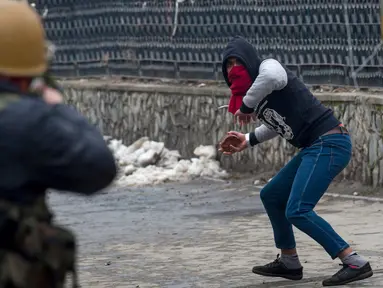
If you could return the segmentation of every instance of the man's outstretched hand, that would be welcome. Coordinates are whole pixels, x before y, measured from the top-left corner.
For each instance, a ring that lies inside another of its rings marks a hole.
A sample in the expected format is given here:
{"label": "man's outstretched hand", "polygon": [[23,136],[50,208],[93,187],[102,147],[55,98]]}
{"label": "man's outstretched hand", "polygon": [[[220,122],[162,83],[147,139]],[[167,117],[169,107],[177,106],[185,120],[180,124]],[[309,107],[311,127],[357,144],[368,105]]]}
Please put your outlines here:
{"label": "man's outstretched hand", "polygon": [[227,135],[221,140],[220,145],[220,149],[218,150],[222,152],[226,155],[231,155],[237,152],[240,152],[244,150],[248,147],[245,134],[239,132],[233,131],[231,131],[227,133]]}

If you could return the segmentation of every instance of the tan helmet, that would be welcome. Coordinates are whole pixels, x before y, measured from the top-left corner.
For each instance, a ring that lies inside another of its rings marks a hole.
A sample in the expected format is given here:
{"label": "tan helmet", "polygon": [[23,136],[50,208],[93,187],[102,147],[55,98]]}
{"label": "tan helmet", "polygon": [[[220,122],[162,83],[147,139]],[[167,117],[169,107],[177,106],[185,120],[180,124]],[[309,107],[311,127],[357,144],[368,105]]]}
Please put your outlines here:
{"label": "tan helmet", "polygon": [[45,32],[39,15],[28,5],[23,1],[0,0],[0,75],[19,77],[31,77],[38,76],[44,73],[47,68],[46,49]]}

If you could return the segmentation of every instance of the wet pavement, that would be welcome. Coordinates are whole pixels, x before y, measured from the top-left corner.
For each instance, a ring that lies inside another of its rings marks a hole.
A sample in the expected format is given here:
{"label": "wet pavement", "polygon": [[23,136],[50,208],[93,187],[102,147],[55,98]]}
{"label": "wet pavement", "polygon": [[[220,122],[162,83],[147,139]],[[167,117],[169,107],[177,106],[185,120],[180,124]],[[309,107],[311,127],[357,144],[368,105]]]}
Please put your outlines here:
{"label": "wet pavement", "polygon": [[[114,287],[151,288],[158,287],[181,288],[197,287],[212,288],[305,287],[321,287],[321,281],[327,276],[334,274],[339,268],[339,261],[332,261],[320,246],[300,231],[296,231],[299,254],[304,268],[304,279],[296,282],[281,279],[265,278],[251,273],[252,266],[274,260],[278,251],[274,248],[271,227],[259,198],[259,190],[249,183],[230,183],[201,180],[186,184],[168,184],[152,188],[115,188],[91,198],[83,197],[71,194],[50,194],[50,200],[59,222],[73,228],[79,239],[79,263],[81,287]],[[381,262],[383,258],[383,204],[339,199],[325,197],[315,210],[333,225],[336,231],[347,240],[360,253],[368,258],[375,271],[375,275],[370,279],[341,287],[383,287],[383,266]]]}

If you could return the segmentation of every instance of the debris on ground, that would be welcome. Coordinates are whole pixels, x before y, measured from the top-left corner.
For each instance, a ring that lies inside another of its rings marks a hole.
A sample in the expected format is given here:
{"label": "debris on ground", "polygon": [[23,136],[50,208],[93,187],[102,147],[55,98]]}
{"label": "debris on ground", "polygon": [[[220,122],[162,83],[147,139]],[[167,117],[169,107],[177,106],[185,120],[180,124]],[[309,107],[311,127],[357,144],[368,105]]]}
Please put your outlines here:
{"label": "debris on ground", "polygon": [[106,136],[105,138],[117,161],[120,170],[117,183],[124,186],[137,186],[154,185],[167,182],[180,182],[189,181],[201,177],[206,177],[216,179],[224,179],[229,176],[227,172],[220,167],[220,163],[216,159],[217,152],[214,145],[204,146],[202,145],[194,149],[194,154],[197,158],[183,159],[177,150],[170,150],[166,148],[163,142],[158,142],[152,141],[147,137],[140,138],[129,146],[125,146],[121,140],[117,140]]}

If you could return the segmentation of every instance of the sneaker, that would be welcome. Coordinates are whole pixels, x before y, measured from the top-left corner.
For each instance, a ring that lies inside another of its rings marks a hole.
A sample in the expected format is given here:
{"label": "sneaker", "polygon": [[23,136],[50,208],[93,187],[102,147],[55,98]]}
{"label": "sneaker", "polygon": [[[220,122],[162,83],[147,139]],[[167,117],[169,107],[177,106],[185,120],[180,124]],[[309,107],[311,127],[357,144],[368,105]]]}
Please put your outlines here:
{"label": "sneaker", "polygon": [[303,277],[303,267],[302,267],[298,269],[288,269],[281,261],[278,253],[277,258],[274,262],[267,264],[263,266],[257,266],[253,267],[252,272],[259,275],[273,277],[280,277],[285,278],[291,280],[301,280]]}
{"label": "sneaker", "polygon": [[373,273],[372,269],[369,263],[367,263],[362,267],[356,267],[351,265],[341,264],[340,265],[344,267],[331,277],[323,281],[323,286],[334,286],[347,284],[356,281],[362,280],[370,277],[374,274]]}

